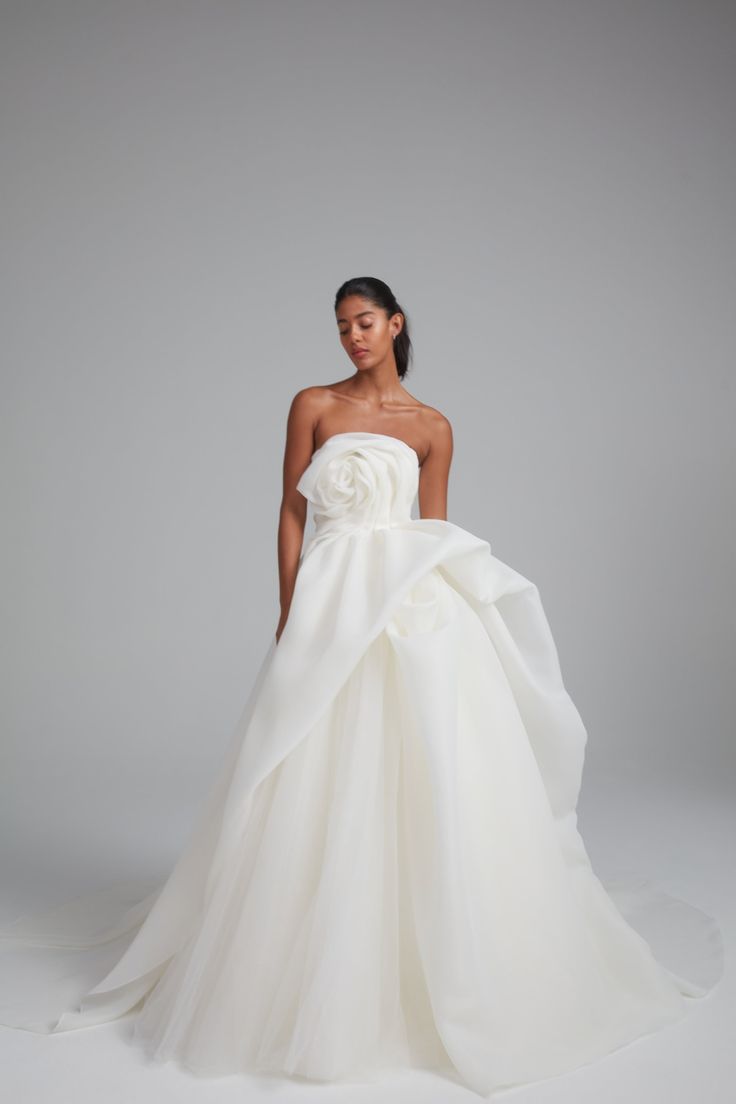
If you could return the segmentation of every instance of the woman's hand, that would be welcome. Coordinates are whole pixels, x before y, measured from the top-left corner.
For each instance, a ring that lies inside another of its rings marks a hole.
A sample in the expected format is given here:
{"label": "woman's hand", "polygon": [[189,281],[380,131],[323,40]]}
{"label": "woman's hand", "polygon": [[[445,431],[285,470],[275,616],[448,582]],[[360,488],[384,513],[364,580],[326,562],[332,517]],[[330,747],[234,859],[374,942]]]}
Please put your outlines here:
{"label": "woman's hand", "polygon": [[285,626],[287,620],[288,614],[288,610],[286,613],[282,613],[280,618],[278,624],[275,635],[276,640],[278,644],[278,642]]}

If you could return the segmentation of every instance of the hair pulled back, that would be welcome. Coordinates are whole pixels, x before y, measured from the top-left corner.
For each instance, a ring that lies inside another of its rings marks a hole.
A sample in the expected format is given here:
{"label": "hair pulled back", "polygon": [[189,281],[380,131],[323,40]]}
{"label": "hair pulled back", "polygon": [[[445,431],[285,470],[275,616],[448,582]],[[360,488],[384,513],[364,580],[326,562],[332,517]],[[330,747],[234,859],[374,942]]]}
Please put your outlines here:
{"label": "hair pulled back", "polygon": [[373,277],[356,277],[345,281],[338,290],[335,297],[334,309],[336,310],[343,299],[351,295],[363,297],[385,311],[389,318],[399,312],[403,317],[403,325],[393,343],[396,365],[399,378],[403,378],[408,370],[413,353],[406,314],[396,299],[390,287],[380,279]]}

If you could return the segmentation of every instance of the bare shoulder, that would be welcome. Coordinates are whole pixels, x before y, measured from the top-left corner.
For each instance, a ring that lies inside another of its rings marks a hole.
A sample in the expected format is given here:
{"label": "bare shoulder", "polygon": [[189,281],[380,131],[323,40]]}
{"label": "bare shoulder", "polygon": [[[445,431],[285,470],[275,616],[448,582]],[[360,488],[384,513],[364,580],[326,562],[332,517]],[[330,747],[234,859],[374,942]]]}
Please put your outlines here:
{"label": "bare shoulder", "polygon": [[454,443],[452,426],[450,420],[439,410],[430,406],[425,406],[422,412],[422,418],[425,439],[428,443],[428,456],[441,456],[448,464],[452,456]]}
{"label": "bare shoulder", "polygon": [[311,385],[303,388],[296,392],[291,400],[287,422],[289,434],[304,437],[311,434],[330,403],[331,387],[322,385]]}
{"label": "bare shoulder", "polygon": [[296,392],[291,401],[290,408],[290,414],[302,416],[320,413],[321,409],[329,395],[329,387],[322,385],[311,385],[303,388]]}

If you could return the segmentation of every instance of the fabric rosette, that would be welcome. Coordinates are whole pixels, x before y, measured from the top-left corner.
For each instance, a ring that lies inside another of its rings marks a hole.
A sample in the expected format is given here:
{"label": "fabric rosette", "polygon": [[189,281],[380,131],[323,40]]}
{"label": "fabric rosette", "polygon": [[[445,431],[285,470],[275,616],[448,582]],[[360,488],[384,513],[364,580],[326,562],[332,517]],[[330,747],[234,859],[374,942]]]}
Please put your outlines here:
{"label": "fabric rosette", "polygon": [[398,503],[402,506],[401,519],[406,515],[405,496],[400,493],[402,481],[407,476],[406,459],[396,448],[382,448],[376,445],[358,446],[339,453],[324,463],[315,482],[313,495],[315,524],[318,528],[337,521],[358,526],[373,527],[388,525],[399,519]]}

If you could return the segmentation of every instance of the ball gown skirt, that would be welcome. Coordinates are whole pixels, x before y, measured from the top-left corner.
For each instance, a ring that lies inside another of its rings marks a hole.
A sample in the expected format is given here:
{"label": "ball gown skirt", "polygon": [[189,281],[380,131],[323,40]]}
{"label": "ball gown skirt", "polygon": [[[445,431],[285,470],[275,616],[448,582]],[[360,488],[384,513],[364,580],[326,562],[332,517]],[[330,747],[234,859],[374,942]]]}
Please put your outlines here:
{"label": "ball gown skirt", "polygon": [[722,977],[725,952],[716,920],[648,883],[602,883],[593,871],[576,823],[587,730],[562,681],[558,655],[536,586],[491,554],[489,543],[447,520],[411,518],[420,473],[416,451],[394,436],[356,430],[334,435],[316,450],[297,487],[312,505],[314,531],[302,551],[287,625],[267,649],[228,749],[186,845],[162,886],[130,887],[75,899],[44,915],[22,916],[4,928],[0,1023],[41,1032],[61,1032],[133,1014],[133,1037],[153,1060],[172,1059],[201,1076],[265,1071],[328,1081],[368,1081],[408,1066],[436,1070],[485,1095],[573,1070],[682,1017]]}

